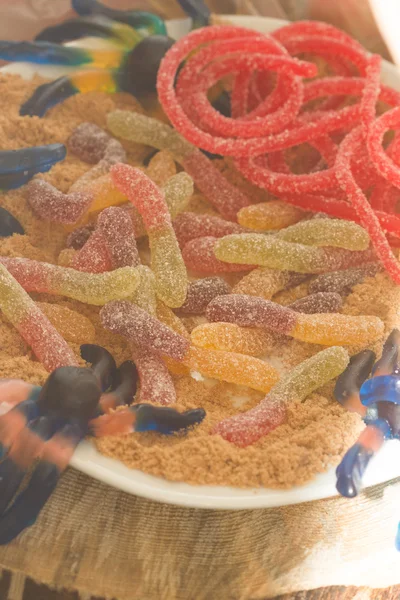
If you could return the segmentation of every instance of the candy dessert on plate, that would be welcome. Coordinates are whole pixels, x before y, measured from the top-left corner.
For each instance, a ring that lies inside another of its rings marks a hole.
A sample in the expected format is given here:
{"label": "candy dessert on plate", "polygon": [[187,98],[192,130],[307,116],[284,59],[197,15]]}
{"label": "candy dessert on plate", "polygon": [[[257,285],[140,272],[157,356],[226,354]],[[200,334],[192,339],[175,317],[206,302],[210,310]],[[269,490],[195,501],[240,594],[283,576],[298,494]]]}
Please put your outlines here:
{"label": "candy dessert on plate", "polygon": [[[269,35],[235,24],[212,25],[203,5],[193,17],[194,29],[176,41],[167,35],[165,24],[153,14],[107,10],[98,3],[74,1],[78,18],[42,32],[34,42],[0,42],[0,59],[67,68],[50,81],[37,74],[26,81],[8,67],[0,76],[1,193],[0,230],[0,543],[6,543],[34,521],[70,460],[84,437],[102,454],[130,468],[178,484],[229,488],[285,490],[308,483],[337,464],[337,491],[347,497],[358,494],[367,465],[387,440],[398,439],[400,428],[399,330],[400,274],[398,255],[400,244],[400,92],[381,82],[381,60],[343,32],[320,21],[275,25]],[[79,45],[82,35],[106,38],[103,47]],[[9,505],[30,470],[30,482]],[[32,75],[37,68],[22,66]]]}

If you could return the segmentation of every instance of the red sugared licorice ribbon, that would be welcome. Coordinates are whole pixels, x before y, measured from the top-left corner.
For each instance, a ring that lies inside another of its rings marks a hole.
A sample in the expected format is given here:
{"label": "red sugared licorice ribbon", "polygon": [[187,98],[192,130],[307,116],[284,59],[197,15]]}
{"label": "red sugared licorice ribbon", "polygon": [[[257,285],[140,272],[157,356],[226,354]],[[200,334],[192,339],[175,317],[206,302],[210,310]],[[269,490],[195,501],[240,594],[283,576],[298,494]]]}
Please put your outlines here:
{"label": "red sugared licorice ribbon", "polygon": [[[160,66],[158,74],[157,88],[160,101],[166,113],[177,130],[181,132],[186,138],[200,148],[225,155],[240,156],[249,156],[285,148],[307,140],[313,137],[313,129],[306,125],[304,131],[296,132],[294,142],[285,134],[281,139],[279,134],[265,138],[253,137],[243,139],[215,136],[199,128],[186,113],[174,88],[175,79],[179,66],[191,52],[203,43],[224,40],[240,39],[240,46],[245,41],[249,48],[254,48],[253,54],[249,52],[248,59],[248,69],[253,68],[251,64],[253,55],[257,55],[262,47],[268,48],[269,56],[268,60],[282,60],[281,69],[285,75],[290,63],[292,69],[295,65],[302,70],[303,75],[311,76],[316,74],[316,68],[313,64],[300,61],[283,64],[287,57],[270,53],[274,51],[270,38],[242,28],[232,27],[209,27],[194,31],[174,45],[164,58]],[[220,68],[220,74],[225,70],[227,63],[219,65],[221,58],[218,52],[219,45],[211,44],[209,48],[204,49],[202,57],[219,57],[218,65],[214,69]],[[328,132],[336,128],[337,114],[332,121],[332,116],[328,116],[327,122],[323,124]],[[215,125],[219,127],[222,121],[211,109],[207,109],[214,115],[211,130]],[[198,77],[195,87],[200,90],[202,72],[192,77]],[[267,115],[268,126],[273,127],[272,113]],[[209,79],[207,70],[205,76],[207,86],[214,77],[214,72]],[[233,119],[229,119],[232,127],[242,127]],[[191,106],[190,113],[198,112],[198,107]],[[205,100],[197,99],[201,107],[205,104]],[[260,136],[261,124],[259,121],[257,132]],[[190,73],[184,76],[190,81]],[[242,51],[237,59],[242,60]],[[286,50],[282,49],[282,55]],[[202,90],[204,97],[206,92]],[[348,126],[349,122],[343,125]]]}
{"label": "red sugared licorice ribbon", "polygon": [[386,131],[399,127],[400,123],[400,106],[382,114],[370,127],[367,140],[368,151],[375,167],[382,177],[392,183],[395,187],[400,188],[400,169],[385,151],[382,145],[383,138]]}
{"label": "red sugared licorice ribbon", "polygon": [[379,220],[364,194],[355,181],[351,171],[351,156],[358,151],[359,147],[364,141],[364,137],[362,127],[353,130],[342,142],[339,149],[336,162],[336,174],[338,182],[347,195],[348,199],[351,203],[358,215],[361,224],[367,231],[371,239],[371,242],[377,255],[392,278],[396,283],[400,283],[400,264],[394,256],[380,224]]}

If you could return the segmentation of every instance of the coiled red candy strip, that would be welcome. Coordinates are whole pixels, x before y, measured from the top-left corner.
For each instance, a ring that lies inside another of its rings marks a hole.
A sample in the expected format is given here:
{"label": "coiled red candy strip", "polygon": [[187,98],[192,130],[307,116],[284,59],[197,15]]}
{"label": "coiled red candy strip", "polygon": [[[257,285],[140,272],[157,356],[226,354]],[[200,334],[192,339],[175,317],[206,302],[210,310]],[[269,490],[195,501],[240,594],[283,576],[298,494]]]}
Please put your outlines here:
{"label": "coiled red candy strip", "polygon": [[351,171],[350,160],[351,155],[356,152],[364,140],[363,132],[361,128],[356,128],[344,139],[339,149],[336,163],[337,171],[337,179],[340,186],[346,193],[348,198],[356,211],[362,225],[370,235],[371,241],[377,255],[392,278],[396,283],[400,283],[400,266],[392,252],[390,246],[380,225],[379,220],[364,194],[355,181]]}

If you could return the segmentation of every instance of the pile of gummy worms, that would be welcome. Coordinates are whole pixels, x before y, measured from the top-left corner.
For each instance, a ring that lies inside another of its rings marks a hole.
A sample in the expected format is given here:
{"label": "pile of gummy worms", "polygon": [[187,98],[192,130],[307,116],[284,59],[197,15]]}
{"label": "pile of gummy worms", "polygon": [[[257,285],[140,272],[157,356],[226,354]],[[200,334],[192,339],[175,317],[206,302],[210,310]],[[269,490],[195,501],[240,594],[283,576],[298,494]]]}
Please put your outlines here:
{"label": "pile of gummy worms", "polygon": [[[300,22],[281,28],[269,37],[240,27],[208,27],[191,32],[168,50],[158,72],[158,97],[174,128],[142,114],[119,110],[109,113],[106,126],[114,137],[89,122],[78,126],[67,143],[69,151],[94,166],[64,194],[42,179],[35,179],[26,186],[26,198],[37,218],[62,225],[70,232],[67,242],[71,256],[68,266],[46,264],[24,258],[0,257],[0,307],[48,370],[78,364],[74,353],[43,311],[31,299],[28,292],[47,292],[99,306],[102,327],[127,339],[140,378],[140,400],[167,405],[177,402],[172,375],[198,372],[204,376],[252,388],[268,394],[257,407],[220,422],[213,431],[239,446],[249,446],[284,422],[289,402],[302,399],[344,371],[350,358],[344,346],[366,347],[384,336],[384,323],[375,316],[351,316],[340,313],[344,297],[355,284],[385,268],[398,283],[398,264],[389,245],[400,246],[400,220],[395,211],[400,184],[397,134],[384,149],[382,142],[385,132],[395,126],[400,94],[380,84],[380,60],[342,32],[321,22]],[[142,170],[129,165],[123,146],[116,138],[142,143],[164,152],[184,169],[158,185]],[[322,350],[284,376],[266,359],[275,335],[320,345]],[[256,205],[240,186],[235,186],[203,151],[233,158],[237,169],[252,183],[271,192],[276,198]],[[231,117],[223,116],[210,103],[206,94],[222,79],[230,94]],[[317,155],[307,162],[308,173],[292,173],[287,150],[305,144]],[[287,307],[274,301],[275,294],[309,279],[308,295]],[[193,213],[186,209],[194,184],[219,215]],[[305,54],[324,59],[333,74],[319,78],[316,63],[296,57]],[[207,322],[188,333],[180,316],[205,315]],[[149,242],[150,266],[142,264],[136,241],[146,234]],[[235,271],[243,276],[233,289],[223,277]],[[377,100],[391,108],[376,118]]]}

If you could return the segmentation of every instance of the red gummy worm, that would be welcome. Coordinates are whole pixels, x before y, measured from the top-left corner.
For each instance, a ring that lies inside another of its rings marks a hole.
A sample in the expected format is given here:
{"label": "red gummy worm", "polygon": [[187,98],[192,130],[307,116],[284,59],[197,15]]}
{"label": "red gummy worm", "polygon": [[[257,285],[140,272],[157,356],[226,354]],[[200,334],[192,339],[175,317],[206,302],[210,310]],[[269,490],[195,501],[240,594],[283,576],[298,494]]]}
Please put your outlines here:
{"label": "red gummy worm", "polygon": [[229,294],[214,298],[208,305],[206,311],[206,316],[209,321],[214,322],[228,322],[236,324],[243,327],[264,327],[278,333],[289,335],[293,329],[297,322],[298,316],[295,311],[279,304],[263,298],[255,296],[243,294]]}
{"label": "red gummy worm", "polygon": [[115,206],[107,208],[101,212],[97,220],[97,228],[104,236],[111,259],[113,269],[120,268],[126,266],[136,266],[140,264],[140,259],[132,225],[132,221],[128,213],[121,208]]}
{"label": "red gummy worm", "polygon": [[150,232],[172,227],[170,214],[162,192],[155,183],[140,170],[126,164],[120,163],[111,167],[110,171],[113,181],[121,193],[125,194],[142,216],[147,232]]}
{"label": "red gummy worm", "polygon": [[197,187],[214,206],[220,212],[222,216],[231,221],[236,221],[238,211],[242,208],[251,204],[249,197],[233,184],[213,165],[211,160],[202,152],[196,149],[184,158],[181,163],[185,170],[193,179]]}
{"label": "red gummy worm", "polygon": [[268,395],[260,403],[259,405],[245,412],[223,420],[216,425],[212,433],[221,435],[226,440],[240,447],[245,447],[254,443],[271,432],[284,422],[286,417],[286,406],[282,403],[271,401]]}
{"label": "red gummy worm", "polygon": [[176,236],[180,247],[183,248],[187,243],[193,239],[201,237],[207,237],[211,236],[215,238],[219,238],[234,233],[241,233],[247,230],[240,225],[213,215],[192,213],[193,212],[183,212],[174,219],[173,224]]}
{"label": "red gummy worm", "polygon": [[112,301],[107,304],[101,309],[100,314],[101,321],[104,327],[110,331],[124,336],[140,348],[148,348],[153,352],[163,355],[169,356],[177,360],[182,360],[186,355],[189,349],[189,343],[187,339],[174,331],[152,316],[144,310],[132,303],[127,301]]}
{"label": "red gummy worm", "polygon": [[126,266],[137,266],[140,261],[130,215],[124,209],[117,207],[109,207],[101,212],[97,220],[96,229],[89,239],[74,257],[70,267],[87,272],[98,273]]}
{"label": "red gummy worm", "polygon": [[351,155],[356,152],[364,139],[361,128],[356,128],[344,139],[339,149],[336,163],[338,183],[345,192],[358,215],[362,226],[366,229],[370,236],[372,244],[377,255],[394,281],[400,284],[400,266],[393,254],[389,244],[381,227],[379,220],[364,194],[355,181],[351,171],[350,160]]}
{"label": "red gummy worm", "polygon": [[159,355],[147,348],[139,348],[133,343],[131,347],[132,353],[132,357],[138,371],[140,382],[140,402],[158,403],[163,405],[174,404],[176,401],[176,393],[173,381],[169,372],[166,366]]}
{"label": "red gummy worm", "polygon": [[112,261],[103,235],[101,231],[97,229],[90,237],[81,249],[74,255],[70,264],[71,268],[82,271],[94,273],[100,273],[112,270]]}

